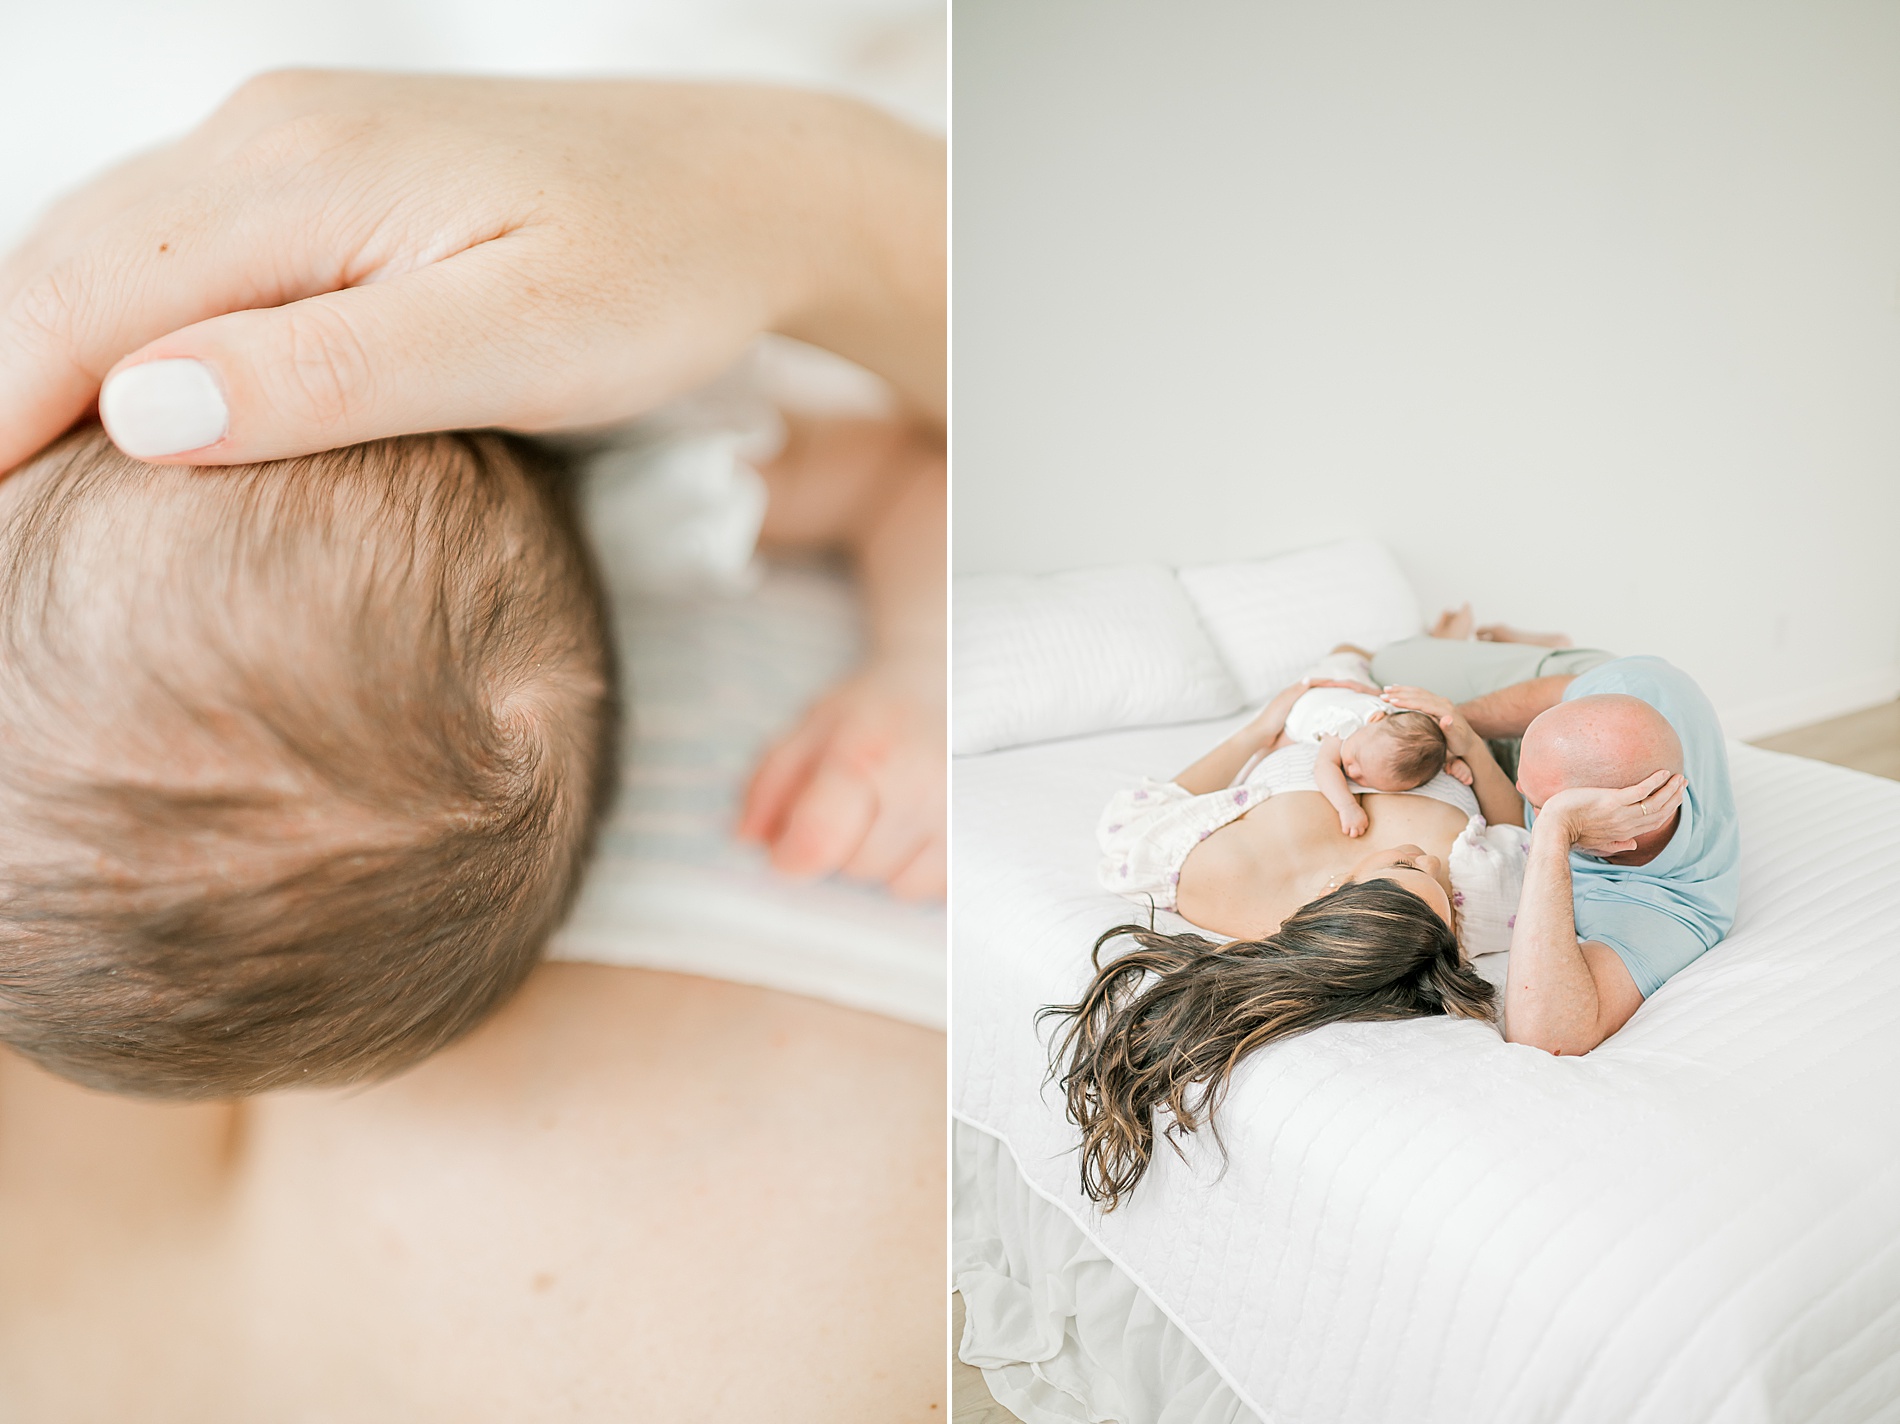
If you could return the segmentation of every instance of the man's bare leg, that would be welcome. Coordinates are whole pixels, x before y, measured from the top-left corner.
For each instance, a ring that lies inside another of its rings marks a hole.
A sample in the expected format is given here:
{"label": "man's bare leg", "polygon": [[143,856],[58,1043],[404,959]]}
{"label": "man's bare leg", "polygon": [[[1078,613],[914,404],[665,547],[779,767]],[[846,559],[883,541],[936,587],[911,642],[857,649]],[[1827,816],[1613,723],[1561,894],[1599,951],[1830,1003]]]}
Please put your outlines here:
{"label": "man's bare leg", "polygon": [[1430,632],[1432,637],[1449,640],[1463,641],[1473,637],[1473,616],[1471,605],[1467,602],[1457,609],[1441,611]]}
{"label": "man's bare leg", "polygon": [[1528,632],[1502,624],[1480,626],[1475,631],[1475,638],[1480,641],[1538,646],[1554,649],[1566,649],[1574,646],[1574,641],[1569,635],[1559,632],[1544,633]]}
{"label": "man's bare leg", "polygon": [[1543,633],[1526,631],[1501,623],[1475,627],[1471,604],[1467,602],[1456,609],[1448,609],[1441,612],[1430,630],[1431,637],[1455,641],[1475,640],[1485,642],[1517,644],[1557,649],[1574,647],[1574,641],[1569,635],[1559,632]]}

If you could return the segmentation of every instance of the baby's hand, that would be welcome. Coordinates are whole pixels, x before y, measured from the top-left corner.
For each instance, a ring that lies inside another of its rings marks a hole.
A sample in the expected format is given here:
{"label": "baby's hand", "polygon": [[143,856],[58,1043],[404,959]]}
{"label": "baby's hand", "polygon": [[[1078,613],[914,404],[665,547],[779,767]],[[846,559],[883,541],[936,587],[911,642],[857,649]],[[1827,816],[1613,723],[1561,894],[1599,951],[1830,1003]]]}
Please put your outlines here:
{"label": "baby's hand", "polygon": [[1369,817],[1359,805],[1355,804],[1340,811],[1340,821],[1343,832],[1350,838],[1358,838],[1366,832],[1369,824]]}
{"label": "baby's hand", "polygon": [[916,900],[942,898],[946,889],[945,802],[946,737],[943,694],[926,673],[908,676],[895,668],[872,666],[846,680],[814,704],[794,728],[767,752],[751,778],[737,835],[768,846],[773,865],[789,874],[814,877],[840,872],[848,877],[887,884],[894,895]]}

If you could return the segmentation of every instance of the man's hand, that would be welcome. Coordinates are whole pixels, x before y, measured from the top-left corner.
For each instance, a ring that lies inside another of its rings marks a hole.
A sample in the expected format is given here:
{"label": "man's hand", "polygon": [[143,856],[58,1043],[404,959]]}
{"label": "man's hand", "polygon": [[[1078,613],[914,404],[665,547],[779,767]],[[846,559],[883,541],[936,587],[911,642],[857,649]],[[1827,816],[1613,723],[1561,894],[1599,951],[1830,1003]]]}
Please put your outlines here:
{"label": "man's hand", "polygon": [[1687,782],[1682,775],[1660,770],[1636,785],[1619,789],[1571,788],[1554,793],[1538,811],[1538,826],[1549,817],[1567,838],[1571,848],[1598,857],[1628,852],[1637,848],[1639,839],[1667,827],[1680,807]]}

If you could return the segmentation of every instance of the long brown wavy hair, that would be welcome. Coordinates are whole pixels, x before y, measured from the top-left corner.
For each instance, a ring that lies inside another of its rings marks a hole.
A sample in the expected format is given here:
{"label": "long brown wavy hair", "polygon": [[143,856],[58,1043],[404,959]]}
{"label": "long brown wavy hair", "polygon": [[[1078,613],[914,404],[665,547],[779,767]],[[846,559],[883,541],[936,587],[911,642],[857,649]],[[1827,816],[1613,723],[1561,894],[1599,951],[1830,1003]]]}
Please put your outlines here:
{"label": "long brown wavy hair", "polygon": [[[1045,1006],[1036,1017],[1067,1019],[1052,1046],[1051,1079],[1060,1078],[1069,1117],[1082,1131],[1080,1174],[1083,1193],[1112,1211],[1143,1177],[1155,1148],[1154,1110],[1165,1106],[1171,1119],[1164,1134],[1179,1153],[1178,1137],[1207,1125],[1220,1143],[1215,1113],[1242,1058],[1268,1043],[1341,1021],[1386,1021],[1443,1014],[1492,1021],[1496,1018],[1495,988],[1460,960],[1455,934],[1422,898],[1386,879],[1349,884],[1302,907],[1263,940],[1218,943],[1196,934],[1169,935],[1132,923],[1105,931],[1093,947],[1094,978],[1078,1003]],[[1103,948],[1125,938],[1136,947],[1103,964]]]}

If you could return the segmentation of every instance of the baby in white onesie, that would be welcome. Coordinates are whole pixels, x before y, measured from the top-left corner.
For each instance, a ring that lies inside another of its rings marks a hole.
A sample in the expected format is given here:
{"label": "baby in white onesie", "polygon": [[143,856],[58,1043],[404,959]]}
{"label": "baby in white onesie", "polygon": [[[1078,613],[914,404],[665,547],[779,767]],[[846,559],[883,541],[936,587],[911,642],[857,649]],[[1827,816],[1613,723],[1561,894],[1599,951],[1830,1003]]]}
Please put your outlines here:
{"label": "baby in white onesie", "polygon": [[1317,788],[1338,811],[1343,832],[1352,838],[1364,834],[1369,821],[1351,785],[1387,792],[1411,792],[1446,768],[1446,741],[1435,717],[1397,708],[1377,697],[1372,684],[1369,653],[1344,645],[1309,669],[1306,678],[1357,682],[1364,691],[1341,687],[1314,687],[1299,698],[1288,713],[1279,745],[1300,742],[1317,742],[1319,751],[1313,774]]}

